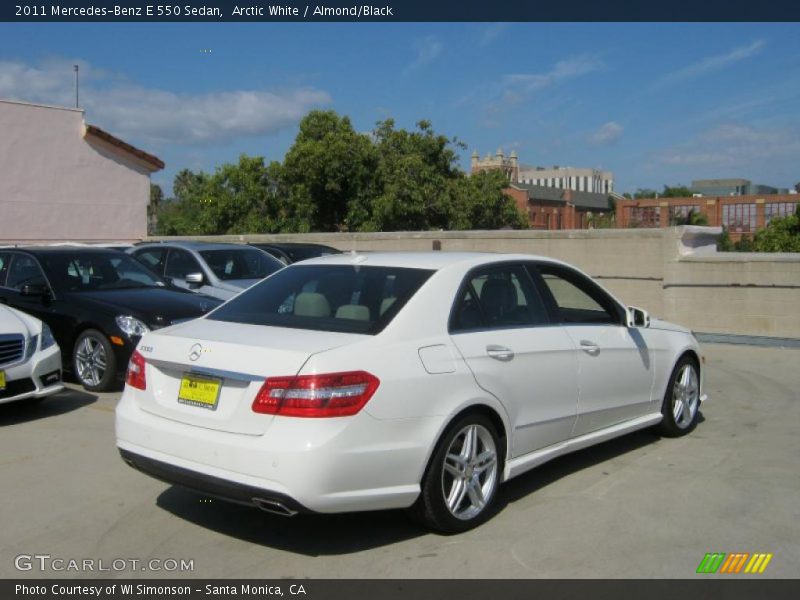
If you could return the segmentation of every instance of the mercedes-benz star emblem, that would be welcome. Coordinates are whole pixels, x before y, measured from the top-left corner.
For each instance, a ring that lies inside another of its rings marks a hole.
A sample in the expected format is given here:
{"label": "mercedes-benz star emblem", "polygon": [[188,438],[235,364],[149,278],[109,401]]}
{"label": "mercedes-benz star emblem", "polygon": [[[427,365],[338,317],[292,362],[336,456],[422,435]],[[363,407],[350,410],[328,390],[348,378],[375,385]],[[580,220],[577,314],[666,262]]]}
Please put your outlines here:
{"label": "mercedes-benz star emblem", "polygon": [[189,357],[190,361],[197,361],[200,357],[202,353],[203,349],[201,344],[196,343],[190,348]]}

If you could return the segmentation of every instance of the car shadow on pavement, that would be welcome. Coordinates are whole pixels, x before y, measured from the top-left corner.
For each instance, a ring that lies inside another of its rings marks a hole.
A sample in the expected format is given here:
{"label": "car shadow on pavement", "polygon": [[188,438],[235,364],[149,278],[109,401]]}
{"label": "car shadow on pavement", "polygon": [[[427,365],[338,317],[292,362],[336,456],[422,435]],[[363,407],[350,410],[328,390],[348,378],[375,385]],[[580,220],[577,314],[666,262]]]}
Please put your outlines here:
{"label": "car shadow on pavement", "polygon": [[0,404],[0,427],[58,416],[81,408],[94,403],[98,400],[98,396],[78,390],[68,388],[56,394],[37,400],[28,399],[6,404]]}
{"label": "car shadow on pavement", "polygon": [[[397,510],[336,514],[302,514],[290,518],[270,514],[257,509],[217,500],[178,486],[171,486],[156,499],[159,507],[188,522],[243,541],[310,556],[341,555],[375,548],[430,534],[428,530],[414,522],[405,511]],[[555,459],[509,481],[500,488],[494,513],[495,519],[509,503],[520,500],[546,486],[581,470],[600,464],[658,442],[662,437],[652,429],[644,429]],[[704,419],[701,411],[698,419],[701,423]]]}
{"label": "car shadow on pavement", "polygon": [[429,532],[418,525],[402,510],[395,510],[324,515],[318,514],[304,514],[288,517],[269,514],[258,509],[214,499],[174,485],[162,493],[157,500],[157,506],[184,520],[227,536],[252,543],[309,556],[343,555],[384,546],[425,535]]}
{"label": "car shadow on pavement", "polygon": [[[496,512],[501,512],[509,504],[519,500],[561,479],[584,469],[613,460],[618,457],[661,441],[669,444],[669,439],[663,437],[652,428],[648,428],[630,433],[620,437],[559,457],[513,479],[502,486],[500,490]],[[698,423],[702,423],[705,419],[699,410],[698,415]],[[609,469],[604,474],[611,471],[613,467],[609,465]]]}

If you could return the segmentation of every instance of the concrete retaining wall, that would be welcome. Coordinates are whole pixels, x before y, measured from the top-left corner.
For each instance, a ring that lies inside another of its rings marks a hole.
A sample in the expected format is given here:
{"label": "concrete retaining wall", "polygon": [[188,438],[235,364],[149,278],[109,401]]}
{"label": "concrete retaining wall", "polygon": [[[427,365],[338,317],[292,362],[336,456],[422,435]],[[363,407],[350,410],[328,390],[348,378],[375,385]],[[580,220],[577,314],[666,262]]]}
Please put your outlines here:
{"label": "concrete retaining wall", "polygon": [[192,237],[199,240],[237,242],[302,241],[326,244],[342,250],[427,251],[439,246],[442,251],[476,251],[525,253],[549,256],[572,263],[593,276],[624,302],[646,309],[655,316],[679,323],[701,332],[796,338],[800,338],[800,254],[715,253],[714,242],[720,229],[704,227],[679,227],[662,229],[631,229],[548,231],[395,232],[387,233],[335,233]]}

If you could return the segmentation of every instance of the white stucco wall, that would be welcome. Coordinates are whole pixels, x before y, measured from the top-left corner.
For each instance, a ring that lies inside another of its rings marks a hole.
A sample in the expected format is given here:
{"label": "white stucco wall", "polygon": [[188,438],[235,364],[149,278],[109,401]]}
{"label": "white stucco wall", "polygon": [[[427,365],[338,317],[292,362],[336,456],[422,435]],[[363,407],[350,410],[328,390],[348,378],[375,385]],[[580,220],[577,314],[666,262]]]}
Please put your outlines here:
{"label": "white stucco wall", "polygon": [[0,100],[0,243],[54,241],[124,241],[140,239],[146,235],[149,196],[150,170],[135,157],[93,137],[84,137],[83,110],[47,107]]}

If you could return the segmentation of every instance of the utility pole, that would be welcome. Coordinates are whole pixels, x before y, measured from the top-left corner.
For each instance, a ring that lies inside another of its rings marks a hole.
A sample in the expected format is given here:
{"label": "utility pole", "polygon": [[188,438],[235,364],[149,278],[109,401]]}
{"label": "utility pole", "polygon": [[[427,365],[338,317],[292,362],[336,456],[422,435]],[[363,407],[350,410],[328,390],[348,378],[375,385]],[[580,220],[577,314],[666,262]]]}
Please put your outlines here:
{"label": "utility pole", "polygon": [[79,109],[79,65],[74,65],[75,77],[75,107]]}

